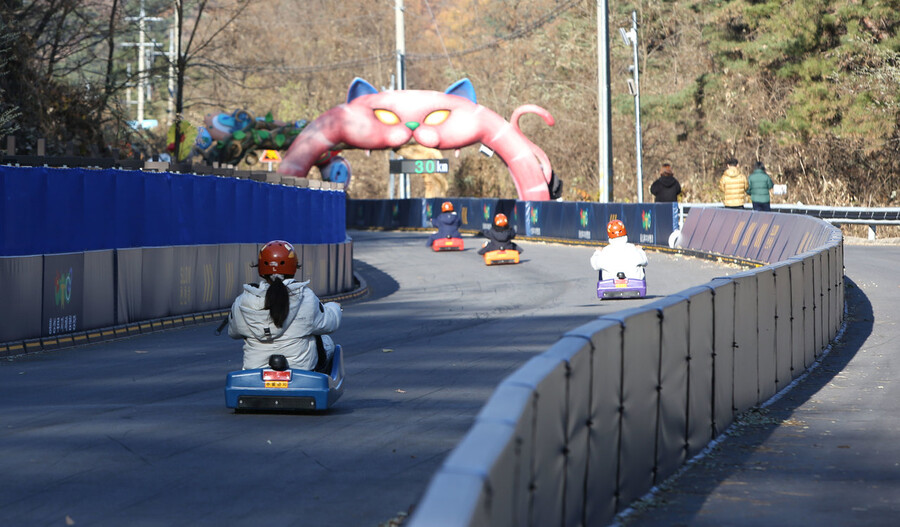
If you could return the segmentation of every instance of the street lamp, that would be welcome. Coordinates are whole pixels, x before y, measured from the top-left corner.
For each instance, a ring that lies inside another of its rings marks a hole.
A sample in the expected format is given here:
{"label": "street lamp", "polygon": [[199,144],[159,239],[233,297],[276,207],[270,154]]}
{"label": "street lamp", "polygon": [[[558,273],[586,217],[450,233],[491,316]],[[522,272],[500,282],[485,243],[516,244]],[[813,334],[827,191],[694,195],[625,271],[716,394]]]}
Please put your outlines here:
{"label": "street lamp", "polygon": [[641,127],[640,116],[640,96],[639,83],[638,50],[637,21],[636,11],[632,11],[632,25],[631,29],[627,31],[623,28],[619,28],[620,34],[626,46],[631,46],[633,51],[633,65],[629,67],[633,75],[632,79],[628,81],[629,91],[634,98],[635,118],[636,154],[637,188],[637,202],[643,202],[642,161]]}

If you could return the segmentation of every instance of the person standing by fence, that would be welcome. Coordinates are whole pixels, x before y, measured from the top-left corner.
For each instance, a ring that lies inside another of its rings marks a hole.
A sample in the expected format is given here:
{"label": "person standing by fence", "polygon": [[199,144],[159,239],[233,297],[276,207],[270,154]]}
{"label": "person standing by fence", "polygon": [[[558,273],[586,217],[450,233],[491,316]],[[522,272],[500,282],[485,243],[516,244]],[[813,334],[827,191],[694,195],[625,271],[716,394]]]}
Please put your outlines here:
{"label": "person standing by fence", "polygon": [[764,165],[761,161],[757,161],[748,179],[748,188],[746,192],[750,195],[751,202],[754,210],[761,211],[771,211],[770,200],[770,191],[774,185],[772,180],[766,171]]}
{"label": "person standing by fence", "polygon": [[679,195],[682,191],[680,184],[674,176],[673,170],[670,163],[663,163],[660,172],[658,179],[654,181],[650,188],[650,192],[654,195],[656,202],[676,202]]}
{"label": "person standing by fence", "polygon": [[748,187],[748,181],[746,176],[741,172],[736,159],[732,158],[726,161],[727,167],[720,179],[719,186],[724,195],[723,198],[723,203],[726,208],[734,208],[738,209],[742,208],[746,200],[746,194]]}

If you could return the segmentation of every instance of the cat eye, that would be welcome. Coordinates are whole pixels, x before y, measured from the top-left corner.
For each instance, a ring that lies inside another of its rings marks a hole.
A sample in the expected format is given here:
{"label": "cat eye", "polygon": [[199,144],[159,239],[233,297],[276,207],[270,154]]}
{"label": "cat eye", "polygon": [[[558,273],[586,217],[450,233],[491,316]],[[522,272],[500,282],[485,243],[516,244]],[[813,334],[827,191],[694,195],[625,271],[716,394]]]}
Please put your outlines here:
{"label": "cat eye", "polygon": [[427,125],[432,126],[438,125],[444,122],[448,118],[450,114],[450,110],[438,110],[431,113],[424,119],[423,123]]}
{"label": "cat eye", "polygon": [[400,123],[400,118],[396,114],[388,110],[380,109],[375,109],[374,112],[375,116],[378,120],[384,124],[389,125],[394,125]]}

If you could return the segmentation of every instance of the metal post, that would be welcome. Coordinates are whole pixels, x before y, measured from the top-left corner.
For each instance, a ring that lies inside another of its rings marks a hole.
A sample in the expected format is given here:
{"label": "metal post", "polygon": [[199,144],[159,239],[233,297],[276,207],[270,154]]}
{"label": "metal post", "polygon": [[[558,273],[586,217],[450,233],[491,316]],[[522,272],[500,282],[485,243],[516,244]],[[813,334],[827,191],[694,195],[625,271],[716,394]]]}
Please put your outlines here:
{"label": "metal post", "polygon": [[[403,0],[395,0],[395,22],[396,56],[396,85],[397,89],[402,90],[406,88],[405,61],[405,37],[404,14],[404,5]],[[404,174],[399,174],[398,181],[399,185],[398,194],[398,198],[403,199],[409,198],[408,191],[408,175]],[[393,198],[394,177],[392,173],[391,178],[391,193]]]}
{"label": "metal post", "polygon": [[611,111],[609,65],[608,10],[608,0],[597,0],[598,72],[598,112],[599,116],[598,125],[599,159],[598,170],[599,202],[603,203],[613,201],[613,179],[611,125]]}
{"label": "metal post", "polygon": [[636,148],[637,191],[637,199],[638,203],[643,203],[642,163],[642,144],[641,137],[642,133],[640,115],[640,99],[639,76],[637,20],[636,11],[632,11],[632,27],[633,63],[633,74],[635,105],[635,126]]}
{"label": "metal post", "polygon": [[403,0],[395,0],[395,35],[397,48],[396,53],[397,89],[402,90],[406,88],[405,62],[404,64],[405,50],[404,7]]}

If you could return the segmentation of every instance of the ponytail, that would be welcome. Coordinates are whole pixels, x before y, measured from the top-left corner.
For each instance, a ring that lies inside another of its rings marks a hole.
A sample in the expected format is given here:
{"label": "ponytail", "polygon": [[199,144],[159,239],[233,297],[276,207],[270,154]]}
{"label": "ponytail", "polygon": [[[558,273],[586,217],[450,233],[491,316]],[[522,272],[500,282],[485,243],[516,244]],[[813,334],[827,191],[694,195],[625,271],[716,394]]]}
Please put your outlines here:
{"label": "ponytail", "polygon": [[290,305],[289,292],[286,286],[280,277],[272,277],[274,278],[265,277],[270,286],[266,292],[264,308],[269,310],[272,319],[276,327],[282,328],[289,312]]}

